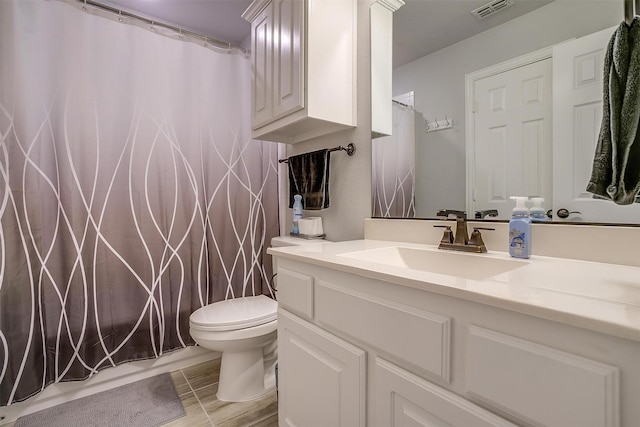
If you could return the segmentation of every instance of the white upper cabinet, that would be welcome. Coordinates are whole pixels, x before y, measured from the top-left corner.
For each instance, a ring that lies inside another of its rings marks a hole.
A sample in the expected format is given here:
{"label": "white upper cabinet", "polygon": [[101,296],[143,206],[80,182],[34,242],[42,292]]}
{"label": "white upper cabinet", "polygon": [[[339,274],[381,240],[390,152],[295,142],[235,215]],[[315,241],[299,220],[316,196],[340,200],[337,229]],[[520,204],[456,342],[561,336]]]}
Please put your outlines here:
{"label": "white upper cabinet", "polygon": [[252,39],[251,43],[253,75],[252,82],[252,138],[287,143],[295,143],[356,126],[356,34],[357,4],[355,0],[255,0],[242,16],[252,24]]}

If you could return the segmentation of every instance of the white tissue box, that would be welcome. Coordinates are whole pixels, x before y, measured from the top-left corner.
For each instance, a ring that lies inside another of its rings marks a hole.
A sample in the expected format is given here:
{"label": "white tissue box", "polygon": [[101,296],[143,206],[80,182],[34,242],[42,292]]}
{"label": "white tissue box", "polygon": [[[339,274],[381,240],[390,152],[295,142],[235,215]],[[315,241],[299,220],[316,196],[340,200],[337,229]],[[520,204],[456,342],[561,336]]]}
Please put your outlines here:
{"label": "white tissue box", "polygon": [[303,218],[298,220],[299,233],[304,235],[313,236],[318,236],[323,234],[322,217],[309,217],[307,218]]}

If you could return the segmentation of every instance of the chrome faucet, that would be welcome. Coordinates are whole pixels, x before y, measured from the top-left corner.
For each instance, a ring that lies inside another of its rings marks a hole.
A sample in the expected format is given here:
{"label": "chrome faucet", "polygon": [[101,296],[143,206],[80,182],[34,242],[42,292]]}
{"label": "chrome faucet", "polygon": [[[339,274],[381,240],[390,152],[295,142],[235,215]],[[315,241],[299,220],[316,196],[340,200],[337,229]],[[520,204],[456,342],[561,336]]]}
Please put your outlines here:
{"label": "chrome faucet", "polygon": [[434,227],[439,227],[446,228],[438,248],[440,249],[482,253],[486,253],[487,250],[482,238],[480,230],[495,230],[494,228],[478,227],[474,227],[470,238],[468,235],[466,214],[464,211],[450,210],[438,210],[436,216],[443,216],[447,217],[452,214],[456,216],[456,227],[455,238],[452,232],[451,226],[441,226],[437,225]]}

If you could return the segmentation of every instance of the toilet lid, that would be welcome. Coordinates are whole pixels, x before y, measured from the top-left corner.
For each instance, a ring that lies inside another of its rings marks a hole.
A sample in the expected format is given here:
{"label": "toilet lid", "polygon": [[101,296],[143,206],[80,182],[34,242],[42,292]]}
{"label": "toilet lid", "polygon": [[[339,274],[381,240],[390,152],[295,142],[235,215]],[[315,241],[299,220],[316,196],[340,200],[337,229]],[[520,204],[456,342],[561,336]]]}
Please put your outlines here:
{"label": "toilet lid", "polygon": [[227,331],[247,328],[264,324],[277,319],[277,302],[263,294],[258,296],[242,297],[218,302],[205,306],[195,311],[190,317],[190,322],[192,326],[200,327],[215,331]]}

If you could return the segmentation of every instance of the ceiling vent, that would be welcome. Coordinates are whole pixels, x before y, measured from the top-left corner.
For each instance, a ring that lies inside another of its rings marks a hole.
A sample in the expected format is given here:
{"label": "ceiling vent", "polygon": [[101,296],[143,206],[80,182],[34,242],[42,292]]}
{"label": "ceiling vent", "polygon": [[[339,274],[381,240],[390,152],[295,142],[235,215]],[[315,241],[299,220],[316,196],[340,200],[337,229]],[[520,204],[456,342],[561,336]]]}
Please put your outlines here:
{"label": "ceiling vent", "polygon": [[491,2],[480,7],[476,9],[470,13],[479,19],[483,19],[496,13],[514,4],[516,0],[495,0]]}

